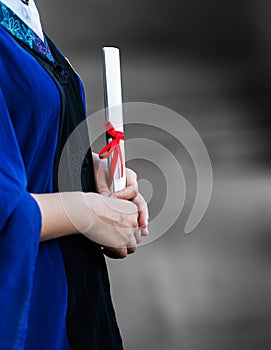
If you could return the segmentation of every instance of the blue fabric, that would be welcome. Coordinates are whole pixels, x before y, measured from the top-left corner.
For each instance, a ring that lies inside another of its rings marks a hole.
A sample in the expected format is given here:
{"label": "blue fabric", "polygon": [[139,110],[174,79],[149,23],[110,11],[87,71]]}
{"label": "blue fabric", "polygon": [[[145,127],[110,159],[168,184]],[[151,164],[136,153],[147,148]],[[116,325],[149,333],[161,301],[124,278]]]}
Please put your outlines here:
{"label": "blue fabric", "polygon": [[[110,294],[110,287],[105,260],[101,248],[82,235],[69,236],[39,244],[41,225],[41,216],[37,204],[29,193],[48,193],[57,190],[58,161],[66,140],[74,129],[86,116],[85,98],[82,82],[64,57],[49,38],[43,43],[34,42],[29,28],[8,8],[2,6],[0,0],[0,349],[7,350],[19,349],[32,350],[124,350]],[[92,156],[90,147],[83,161],[81,176],[82,187],[86,191],[96,191],[94,177]],[[76,143],[78,147],[89,140],[87,130],[81,132]],[[69,185],[68,190],[77,190]]]}
{"label": "blue fabric", "polygon": [[61,102],[58,91],[53,81],[35,59],[20,46],[7,31],[0,26],[0,214],[0,349],[12,349],[49,350],[69,349],[66,332],[65,318],[67,305],[67,281],[61,251],[57,240],[39,244],[41,225],[41,217],[39,209],[30,193],[47,193],[52,192],[52,176],[55,152],[58,134]]}

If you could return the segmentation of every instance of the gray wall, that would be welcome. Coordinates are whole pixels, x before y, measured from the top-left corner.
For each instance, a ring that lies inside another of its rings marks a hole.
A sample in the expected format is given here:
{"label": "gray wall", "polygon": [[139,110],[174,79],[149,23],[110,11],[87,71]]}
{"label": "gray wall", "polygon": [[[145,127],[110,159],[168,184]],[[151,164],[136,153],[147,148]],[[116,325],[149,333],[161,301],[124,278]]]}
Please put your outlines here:
{"label": "gray wall", "polygon": [[[72,47],[78,50],[89,52],[109,43],[131,48],[144,48],[149,51],[159,48],[170,48],[180,52],[192,50],[202,54],[210,52],[232,55],[248,53],[250,46],[255,39],[255,33],[257,29],[255,25],[255,17],[261,6],[261,2],[240,0],[217,1],[213,0],[202,1],[196,0],[171,1],[139,0],[135,1],[129,0],[107,1],[109,0],[91,1],[77,0],[76,2],[70,1],[50,1],[38,1],[42,14],[43,21],[49,33],[58,41],[60,45],[66,48]],[[258,15],[264,15],[264,11]],[[267,5],[267,10],[271,7]]]}

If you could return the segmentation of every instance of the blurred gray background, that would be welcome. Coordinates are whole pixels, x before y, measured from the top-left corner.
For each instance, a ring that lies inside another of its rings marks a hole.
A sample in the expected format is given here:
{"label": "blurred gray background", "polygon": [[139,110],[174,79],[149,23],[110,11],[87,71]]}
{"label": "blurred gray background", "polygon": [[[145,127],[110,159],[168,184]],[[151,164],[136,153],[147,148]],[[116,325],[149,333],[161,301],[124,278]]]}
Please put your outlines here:
{"label": "blurred gray background", "polygon": [[[164,140],[175,152],[189,181],[188,197],[182,215],[167,234],[153,243],[140,248],[137,253],[123,261],[108,261],[112,284],[112,292],[126,349],[189,350],[222,350],[227,349],[266,350],[271,348],[271,221],[270,142],[271,132],[270,109],[271,41],[270,0],[190,0],[170,1],[138,0],[100,1],[37,0],[44,28],[74,65],[84,81],[89,115],[103,107],[101,47],[108,45],[120,46],[122,54],[123,91],[125,102],[140,101],[161,104],[183,115],[199,132],[209,152],[214,172],[214,184],[212,198],[206,214],[199,226],[189,236],[183,233],[185,223],[195,196],[196,180],[190,159],[180,147],[174,147],[174,140]],[[156,175],[142,163],[134,161],[129,165],[152,182]],[[157,196],[150,203],[151,217],[164,199]],[[157,135],[152,131],[149,139],[160,139],[169,135]]]}

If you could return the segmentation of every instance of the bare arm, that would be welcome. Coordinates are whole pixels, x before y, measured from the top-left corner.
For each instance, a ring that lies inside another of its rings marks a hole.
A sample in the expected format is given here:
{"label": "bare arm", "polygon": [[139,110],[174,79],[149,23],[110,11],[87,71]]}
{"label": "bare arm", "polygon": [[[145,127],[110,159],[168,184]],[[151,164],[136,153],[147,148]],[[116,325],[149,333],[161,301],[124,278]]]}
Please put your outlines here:
{"label": "bare arm", "polygon": [[114,252],[114,256],[120,258],[126,257],[128,253],[133,253],[136,249],[137,244],[135,235],[138,230],[138,209],[136,205],[129,201],[106,197],[96,193],[68,192],[61,193],[45,194],[31,194],[38,204],[41,211],[42,219],[41,242],[66,235],[82,233],[88,238]]}
{"label": "bare arm", "polygon": [[141,235],[145,236],[148,235],[148,209],[143,197],[138,193],[137,176],[132,170],[126,168],[127,184],[125,189],[114,194],[110,194],[107,184],[106,175],[107,167],[106,162],[100,160],[97,154],[93,154],[96,184],[99,193],[67,192],[47,194],[32,194],[40,208],[42,216],[42,227],[40,240],[44,241],[72,234],[78,234],[82,233],[90,239],[104,246],[106,254],[112,257],[122,258],[135,251],[137,245],[141,240]]}
{"label": "bare arm", "polygon": [[78,229],[73,225],[71,220],[68,216],[62,202],[60,193],[52,193],[50,194],[31,194],[34,198],[38,204],[41,212],[42,220],[42,228],[41,232],[40,241],[44,241],[56,238],[67,235],[79,233]]}

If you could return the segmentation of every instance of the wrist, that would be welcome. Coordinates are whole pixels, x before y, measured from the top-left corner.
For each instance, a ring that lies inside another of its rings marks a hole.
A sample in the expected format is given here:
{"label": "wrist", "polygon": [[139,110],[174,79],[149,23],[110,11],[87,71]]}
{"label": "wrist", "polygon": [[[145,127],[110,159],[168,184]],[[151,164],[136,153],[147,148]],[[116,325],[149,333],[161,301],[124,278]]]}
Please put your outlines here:
{"label": "wrist", "polygon": [[80,218],[80,222],[78,226],[80,233],[84,234],[91,231],[97,219],[97,214],[96,216],[95,212],[97,209],[98,201],[100,196],[98,193],[92,192],[84,192],[81,194],[83,199],[82,204],[82,209]]}

